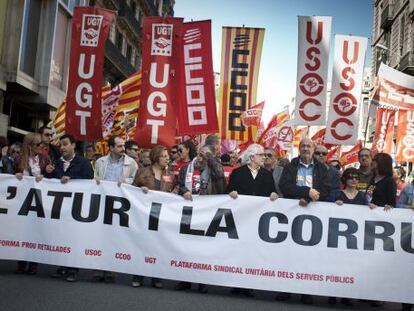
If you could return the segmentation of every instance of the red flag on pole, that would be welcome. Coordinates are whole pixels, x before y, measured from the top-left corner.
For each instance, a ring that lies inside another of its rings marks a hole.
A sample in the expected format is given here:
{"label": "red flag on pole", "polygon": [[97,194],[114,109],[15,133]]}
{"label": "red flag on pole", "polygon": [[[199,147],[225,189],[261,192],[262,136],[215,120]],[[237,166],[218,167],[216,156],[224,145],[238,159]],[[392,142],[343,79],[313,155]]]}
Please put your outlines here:
{"label": "red flag on pole", "polygon": [[113,11],[98,8],[88,7],[75,7],[72,22],[72,33],[68,88],[66,101],[65,132],[73,135],[80,140],[92,141],[102,139],[101,90],[103,65],[105,49],[105,42],[107,38],[114,15]]}
{"label": "red flag on pole", "polygon": [[358,141],[357,146],[356,144],[353,148],[346,152],[342,153],[340,160],[342,167],[353,163],[358,162],[358,153],[362,148],[362,141]]}

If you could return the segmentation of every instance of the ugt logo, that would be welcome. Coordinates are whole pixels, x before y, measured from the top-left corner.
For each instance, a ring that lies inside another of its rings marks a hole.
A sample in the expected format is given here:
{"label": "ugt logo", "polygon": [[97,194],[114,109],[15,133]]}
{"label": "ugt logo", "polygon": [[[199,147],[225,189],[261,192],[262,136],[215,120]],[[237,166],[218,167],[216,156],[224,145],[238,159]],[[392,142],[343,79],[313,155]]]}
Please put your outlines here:
{"label": "ugt logo", "polygon": [[152,38],[151,51],[151,55],[171,56],[172,48],[172,42],[173,24],[152,24]]}
{"label": "ugt logo", "polygon": [[103,16],[99,15],[95,15],[85,14],[82,16],[82,20],[81,39],[80,46],[85,46],[96,47],[98,46],[100,30],[102,24]]}

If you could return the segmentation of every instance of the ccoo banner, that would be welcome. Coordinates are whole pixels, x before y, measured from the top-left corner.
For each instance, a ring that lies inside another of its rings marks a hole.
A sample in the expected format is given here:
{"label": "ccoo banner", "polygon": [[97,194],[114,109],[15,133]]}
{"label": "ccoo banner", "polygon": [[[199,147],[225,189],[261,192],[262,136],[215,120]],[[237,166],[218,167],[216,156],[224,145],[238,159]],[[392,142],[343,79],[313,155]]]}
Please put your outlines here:
{"label": "ccoo banner", "polygon": [[72,22],[72,36],[70,54],[69,78],[66,102],[65,132],[73,135],[78,139],[84,141],[94,141],[102,139],[101,89],[102,81],[102,75],[105,47],[105,42],[107,38],[114,15],[114,11],[89,7],[75,7]]}
{"label": "ccoo banner", "polygon": [[357,142],[359,118],[359,107],[361,100],[361,95],[364,65],[367,46],[367,38],[354,36],[335,35],[333,74],[331,102],[329,110],[325,141],[327,143],[343,145],[353,145]]}
{"label": "ccoo banner", "polygon": [[102,181],[98,186],[94,180],[72,180],[63,185],[57,180],[44,180],[37,183],[33,177],[25,177],[20,181],[14,176],[0,174],[0,259],[25,260],[49,264],[111,271],[216,285],[331,296],[414,303],[412,289],[414,262],[412,211],[407,209],[396,209],[386,212],[379,208],[371,211],[368,206],[343,205],[339,207],[333,203],[312,202],[307,209],[300,208],[297,200],[279,199],[272,203],[267,197],[240,196],[235,201],[227,195],[195,196],[193,201],[187,201],[177,195],[154,191],[145,194],[138,188],[128,185],[116,186],[110,182]]}
{"label": "ccoo banner", "polygon": [[263,40],[265,29],[257,28],[253,28],[223,27],[222,38],[222,45],[221,68],[219,98],[219,119],[221,138],[229,140],[236,140],[241,142],[250,141],[256,141],[257,127],[253,126],[246,127],[242,121],[242,116],[244,112],[256,104],[257,86]]}
{"label": "ccoo banner", "polygon": [[297,77],[296,100],[295,117],[292,124],[299,125],[326,125],[326,96],[328,75],[329,52],[331,32],[331,25],[332,17],[312,16],[298,16],[298,62]]}
{"label": "ccoo banner", "polygon": [[137,128],[135,136],[135,140],[140,142],[140,146],[145,147],[151,147],[155,145],[163,145],[167,147],[172,147],[175,143],[176,125],[176,111],[178,96],[177,94],[178,84],[177,72],[179,72],[179,64],[182,52],[181,46],[182,34],[182,18],[161,17],[146,17],[143,24],[142,65],[142,78],[141,101],[138,113]]}
{"label": "ccoo banner", "polygon": [[180,90],[180,97],[178,101],[178,135],[192,135],[218,132],[218,124],[216,106],[214,75],[212,61],[211,34],[211,20],[192,22],[183,24],[183,52],[181,56]]}

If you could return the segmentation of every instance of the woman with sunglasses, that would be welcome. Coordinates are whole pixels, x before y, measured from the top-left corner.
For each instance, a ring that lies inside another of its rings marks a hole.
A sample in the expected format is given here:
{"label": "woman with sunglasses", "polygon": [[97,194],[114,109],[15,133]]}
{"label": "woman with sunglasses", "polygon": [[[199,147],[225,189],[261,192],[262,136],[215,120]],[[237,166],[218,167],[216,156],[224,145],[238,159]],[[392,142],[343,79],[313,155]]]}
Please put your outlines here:
{"label": "woman with sunglasses", "polygon": [[355,168],[347,168],[343,173],[341,179],[342,184],[344,188],[338,194],[336,198],[336,203],[339,205],[347,204],[366,205],[367,203],[366,199],[363,192],[357,190],[358,180],[358,170]]}
{"label": "woman with sunglasses", "polygon": [[[36,181],[40,181],[46,173],[46,167],[50,164],[50,160],[48,156],[42,153],[42,143],[40,134],[36,133],[29,133],[24,137],[20,156],[16,158],[14,163],[15,167],[15,171],[16,177],[20,180],[25,176],[34,176],[36,179]],[[31,262],[22,261],[18,261],[18,265],[16,273],[21,274],[25,273],[32,275],[37,273],[37,263]]]}
{"label": "woman with sunglasses", "polygon": [[176,162],[176,164],[174,168],[174,176],[178,176],[180,169],[185,165],[189,163],[197,156],[197,152],[196,148],[194,144],[191,140],[186,140],[179,145],[177,151],[178,149],[178,158]]}

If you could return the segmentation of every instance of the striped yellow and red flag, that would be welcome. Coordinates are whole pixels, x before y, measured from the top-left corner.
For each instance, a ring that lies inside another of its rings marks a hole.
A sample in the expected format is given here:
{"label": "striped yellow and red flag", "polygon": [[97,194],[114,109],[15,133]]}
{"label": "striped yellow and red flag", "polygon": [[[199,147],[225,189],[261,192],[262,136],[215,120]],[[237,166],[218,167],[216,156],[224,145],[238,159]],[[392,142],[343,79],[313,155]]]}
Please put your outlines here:
{"label": "striped yellow and red flag", "polygon": [[222,38],[222,57],[219,96],[219,122],[221,138],[228,140],[236,140],[240,142],[255,141],[257,137],[257,126],[244,126],[241,119],[242,113],[256,104],[257,85],[264,34],[265,30],[261,28],[255,28],[223,27]]}
{"label": "striped yellow and red flag", "polygon": [[284,111],[278,113],[274,115],[263,132],[261,134],[257,141],[259,144],[263,142],[263,139],[265,136],[272,128],[281,126],[289,120],[289,114],[288,110],[284,110]]}
{"label": "striped yellow and red flag", "polygon": [[300,141],[304,138],[307,137],[308,133],[308,127],[303,127],[305,128],[295,128],[294,148],[298,148],[299,146]]}
{"label": "striped yellow and red flag", "polygon": [[[141,84],[141,73],[137,72],[112,89],[108,86],[102,87],[102,126],[104,141],[114,134],[129,139],[134,136],[138,114],[138,110],[140,102]],[[56,139],[65,133],[65,111],[66,105],[64,101],[57,110],[54,118],[50,125],[54,131],[54,139]]]}

